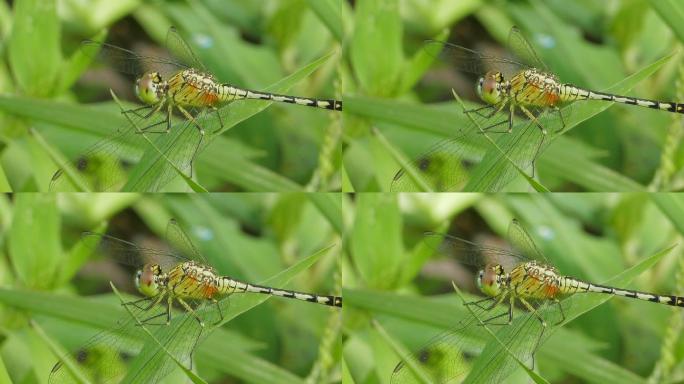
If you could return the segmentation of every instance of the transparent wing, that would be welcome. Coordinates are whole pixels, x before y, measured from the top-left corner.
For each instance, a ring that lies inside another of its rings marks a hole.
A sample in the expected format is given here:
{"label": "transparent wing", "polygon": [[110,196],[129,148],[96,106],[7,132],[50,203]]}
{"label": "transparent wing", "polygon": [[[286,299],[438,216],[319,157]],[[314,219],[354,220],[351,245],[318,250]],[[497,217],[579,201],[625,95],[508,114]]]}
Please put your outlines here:
{"label": "transparent wing", "polygon": [[465,378],[472,367],[474,358],[480,353],[482,348],[481,341],[486,340],[485,329],[480,327],[474,316],[459,322],[457,326],[452,329],[439,334],[432,338],[423,346],[400,361],[394,369],[390,383],[395,384],[410,384],[424,382],[421,377],[428,379],[432,383],[459,383]]}
{"label": "transparent wing", "polygon": [[187,120],[173,126],[168,134],[160,134],[152,137],[154,146],[145,151],[138,165],[131,174],[124,188],[126,190],[156,192],[161,190],[175,178],[179,177],[177,169],[181,171],[187,177],[193,177],[193,164],[196,157],[206,146],[205,136],[200,133],[198,126],[202,127],[208,132],[216,120],[208,116],[212,115],[206,110],[196,115],[192,121]]}
{"label": "transparent wing", "polygon": [[[80,190],[76,181],[72,179],[65,168],[69,167],[75,172],[79,182],[94,191],[113,191],[120,190],[124,185],[127,179],[127,174],[131,167],[139,161],[145,147],[144,140],[134,125],[127,123],[107,137],[98,141],[76,157],[69,165],[60,168],[53,174],[50,184],[50,190],[59,192]],[[136,116],[131,116],[137,126],[159,126],[166,121],[159,114],[147,119]]]}
{"label": "transparent wing", "polygon": [[[116,383],[128,380],[127,382],[159,382],[177,366],[166,351],[187,367],[192,366],[192,354],[199,340],[205,336],[208,330],[200,326],[193,316],[186,313],[176,315],[170,325],[146,325],[159,343],[151,339],[136,322],[148,319],[162,318],[165,322],[166,311],[163,304],[148,310],[143,310],[129,305],[137,320],[127,315],[120,321],[121,325],[111,330],[104,331],[96,335],[67,357],[76,363],[80,375],[94,383]],[[53,368],[49,377],[49,384],[75,383],[76,380],[65,364],[60,360]]]}
{"label": "transparent wing", "polygon": [[531,260],[529,257],[514,250],[485,246],[457,237],[446,234],[429,232],[425,234],[424,242],[431,248],[443,255],[453,258],[459,262],[464,264],[478,267],[482,267],[488,264],[501,264],[507,272],[517,265]]}
{"label": "transparent wing", "polygon": [[[472,114],[474,122],[469,122],[451,138],[442,140],[421,154],[410,163],[413,168],[425,183],[434,191],[449,191],[474,190],[492,192],[499,191],[519,174],[516,167],[534,175],[534,162],[547,143],[540,129],[526,120],[514,126],[511,133],[507,133],[508,114],[498,113],[491,116]],[[423,190],[406,169],[401,168],[394,176],[390,189],[395,192],[408,192]],[[498,148],[492,145],[481,129],[497,144]]]}
{"label": "transparent wing", "polygon": [[517,219],[513,219],[509,225],[508,232],[508,239],[511,245],[522,254],[526,255],[528,258],[544,262],[545,264],[549,264],[548,260],[538,248],[526,229],[521,225]]}
{"label": "transparent wing", "polygon": [[175,219],[170,219],[167,225],[166,232],[166,239],[170,245],[191,259],[199,262],[207,266],[209,265],[206,259],[197,249],[185,231],[183,230]]}
{"label": "transparent wing", "polygon": [[110,44],[97,42],[90,40],[85,40],[81,45],[81,50],[86,56],[90,57],[99,62],[110,65],[118,71],[127,74],[139,76],[146,72],[155,71],[165,74],[172,73],[187,68],[187,66],[179,62],[166,58],[150,56],[144,56],[132,51]]}
{"label": "transparent wing", "polygon": [[504,74],[507,78],[520,71],[529,68],[530,66],[515,60],[491,55],[446,42],[430,40],[425,43],[424,48],[428,54],[462,71],[479,75],[482,75],[489,71],[495,70]]}
{"label": "transparent wing", "polygon": [[511,52],[524,63],[528,66],[540,69],[546,72],[549,72],[547,67],[539,57],[534,49],[527,39],[523,35],[519,28],[514,25],[509,32],[508,43],[508,47]]}
{"label": "transparent wing", "polygon": [[548,260],[538,249],[529,234],[517,220],[513,219],[509,225],[508,232],[508,241],[512,248],[507,249],[485,246],[457,237],[446,234],[430,232],[425,233],[424,242],[431,248],[444,255],[454,258],[460,262],[469,265],[480,267],[493,263],[502,265],[507,271],[521,263],[537,260],[549,265]]}
{"label": "transparent wing", "polygon": [[167,32],[166,43],[166,47],[171,54],[181,60],[184,64],[202,71],[206,72],[206,68],[197,57],[187,42],[180,35],[175,27],[171,26]]}
{"label": "transparent wing", "polygon": [[[183,120],[172,126],[170,131],[166,132],[166,116],[161,112],[148,117],[143,113],[126,112],[128,123],[108,137],[97,142],[79,155],[65,167],[60,167],[53,175],[50,184],[50,191],[72,191],[83,190],[79,183],[94,191],[117,191],[122,189],[152,192],[160,190],[177,175],[176,167],[188,177],[192,177],[192,163],[200,149],[203,139],[197,126],[212,127],[212,120],[207,120],[208,113],[199,113],[195,119],[196,125],[188,120]],[[129,184],[130,171],[135,171],[135,165],[143,161],[150,162],[144,174],[138,175],[137,180],[147,180],[147,185]],[[66,169],[69,166],[79,180],[75,183]],[[154,143],[158,151],[150,147],[149,143],[141,133]]]}
{"label": "transparent wing", "polygon": [[181,262],[190,261],[187,257],[169,250],[157,249],[140,247],[136,244],[111,236],[103,234],[91,232],[84,232],[81,240],[88,249],[95,250],[112,258],[122,264],[138,267],[148,263],[155,263],[167,268],[167,269]]}
{"label": "transparent wing", "polygon": [[[472,379],[477,382],[494,383],[504,382],[506,377],[520,367],[511,354],[529,367],[533,367],[535,354],[538,349],[556,328],[560,315],[557,304],[546,301],[533,304],[536,311],[547,323],[547,328],[543,327],[537,316],[529,312],[515,312],[513,324],[507,324],[508,309],[504,304],[491,309],[484,305],[480,307],[470,304],[475,316],[468,311],[454,328],[443,332],[432,338],[424,345],[398,363],[392,374],[391,384],[411,384],[425,381],[437,384],[468,382]],[[481,320],[499,339],[493,339],[480,323]],[[568,308],[564,305],[566,312]]]}

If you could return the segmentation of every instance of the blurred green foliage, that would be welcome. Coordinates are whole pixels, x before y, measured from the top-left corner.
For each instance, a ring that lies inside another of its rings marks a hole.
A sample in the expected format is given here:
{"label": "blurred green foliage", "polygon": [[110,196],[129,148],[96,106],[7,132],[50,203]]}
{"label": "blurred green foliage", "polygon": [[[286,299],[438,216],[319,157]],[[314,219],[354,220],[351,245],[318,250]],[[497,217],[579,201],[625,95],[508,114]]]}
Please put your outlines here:
{"label": "blurred green foliage", "polygon": [[[339,98],[341,84],[337,68],[343,35],[340,13],[340,0],[116,1],[59,2],[55,0],[20,0],[0,3],[0,191],[46,191],[53,173],[65,159],[73,160],[93,144],[115,133],[126,124],[117,105],[112,102],[107,87],[133,101],[133,82],[112,69],[95,64],[78,49],[84,39],[104,39],[118,45],[160,56],[169,26],[175,25],[210,71],[221,81],[247,88],[321,98]],[[179,181],[164,187],[162,191],[215,190],[277,191],[286,190],[339,190],[341,119],[339,114],[291,105],[275,105],[260,101],[239,101],[227,107],[223,118],[227,123],[220,135],[209,135],[204,151],[196,157],[193,176],[200,187]],[[141,139],[133,148],[148,155],[156,153]],[[128,187],[134,191],[150,191],[150,180]],[[130,174],[145,172],[134,167]],[[150,169],[143,162],[137,168]]]}
{"label": "blurred green foliage", "polygon": [[[0,198],[0,377],[8,376],[15,382],[45,382],[59,354],[75,351],[97,332],[112,329],[129,318],[109,286],[109,280],[127,294],[133,293],[133,270],[82,246],[79,240],[83,231],[103,232],[152,248],[161,248],[167,221],[175,217],[201,252],[220,274],[255,283],[273,284],[280,287],[322,294],[339,294],[341,282],[339,267],[341,216],[339,197],[333,194],[214,194],[202,198],[189,195],[144,195],[120,194],[21,194]],[[194,352],[193,369],[207,382],[292,383],[340,381],[340,310],[294,300],[269,298],[265,295],[235,294],[222,304],[227,324],[212,331]],[[177,370],[166,382],[187,382],[188,377]],[[145,374],[152,375],[159,366],[147,364]]]}
{"label": "blurred green foliage", "polygon": [[[571,1],[441,0],[357,0],[351,18],[350,37],[343,65],[345,91],[344,191],[389,191],[394,174],[408,161],[417,158],[439,142],[454,137],[469,124],[451,93],[452,88],[465,100],[468,108],[482,104],[474,93],[476,78],[457,71],[452,63],[433,58],[422,48],[426,39],[444,40],[476,50],[494,51],[498,56],[505,56],[508,31],[517,24],[547,65],[562,81],[597,90],[605,90],[658,100],[684,100],[682,89],[681,43],[684,39],[684,3],[677,1],[633,1],[599,2],[588,0]],[[486,160],[472,172],[464,191],[527,191],[531,190],[594,191],[682,190],[682,134],[681,115],[628,106],[596,102],[574,103],[562,135],[549,134],[536,164],[536,176],[541,186],[534,185],[512,168],[511,162],[522,165],[514,154],[509,161],[500,152],[514,153],[517,140],[531,141],[523,136],[523,126],[515,125],[513,135],[490,134],[501,150],[488,143],[481,143],[469,152],[471,157],[486,153]],[[496,178],[511,170],[518,177],[507,185],[498,185]],[[494,165],[487,161],[499,158]]]}
{"label": "blurred green foliage", "polygon": [[[406,354],[418,351],[437,334],[453,329],[470,317],[451,284],[455,283],[470,301],[482,297],[475,286],[476,269],[462,264],[452,256],[441,254],[423,240],[425,231],[445,233],[504,249],[507,227],[512,218],[517,218],[531,235],[542,252],[561,273],[589,281],[662,294],[684,294],[684,266],[682,262],[681,237],[684,232],[684,197],[674,194],[554,194],[538,195],[506,194],[444,194],[359,194],[345,198],[345,214],[348,230],[343,267],[345,309],[343,357],[349,383],[375,382],[388,384],[395,367]],[[681,309],[630,299],[597,294],[577,295],[570,299],[570,308],[565,314],[569,324],[553,328],[545,334],[545,342],[537,352],[534,364],[535,370],[549,382],[633,383],[677,381],[684,371],[684,348]],[[509,383],[530,382],[530,377],[512,360],[495,364],[490,353],[507,354],[495,342],[489,341],[487,355],[473,354],[471,363],[481,368],[468,379],[474,382],[495,382],[505,374]],[[500,338],[510,327],[540,326],[538,322],[521,313],[509,327],[491,327]],[[476,351],[488,341],[476,328],[465,331],[472,338],[467,345]],[[539,333],[521,331],[510,345],[521,348]],[[522,357],[528,368],[532,362]]]}

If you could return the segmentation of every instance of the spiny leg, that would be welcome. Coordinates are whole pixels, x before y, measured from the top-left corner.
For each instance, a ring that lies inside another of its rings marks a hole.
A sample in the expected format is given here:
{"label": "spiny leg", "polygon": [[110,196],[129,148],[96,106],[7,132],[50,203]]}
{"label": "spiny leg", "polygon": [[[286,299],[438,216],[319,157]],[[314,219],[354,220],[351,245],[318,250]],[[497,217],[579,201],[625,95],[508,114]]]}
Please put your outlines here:
{"label": "spiny leg", "polygon": [[210,108],[215,112],[219,121],[220,127],[219,129],[215,131],[215,132],[224,128],[224,123],[223,123],[221,115],[218,108],[215,106],[211,106]]}
{"label": "spiny leg", "polygon": [[200,134],[200,139],[195,148],[192,155],[190,162],[190,177],[192,177],[193,171],[193,166],[194,160],[203,142],[204,137],[205,133],[204,129],[200,126],[196,119],[184,108],[180,106],[178,106],[179,111],[197,128]]}
{"label": "spiny leg", "polygon": [[218,325],[222,322],[224,318],[220,305],[219,301],[214,298],[212,298],[211,301],[215,304],[218,310],[219,316],[219,320],[214,323],[213,325]]}
{"label": "spiny leg", "polygon": [[556,133],[558,133],[562,132],[565,128],[566,126],[561,109],[557,106],[553,106],[554,111],[558,113],[560,121],[561,121],[561,129],[560,127],[557,131],[556,129]]}
{"label": "spiny leg", "polygon": [[534,356],[536,352],[540,345],[543,336],[547,327],[547,325],[545,321],[534,307],[528,302],[524,299],[520,297],[520,300],[523,304],[540,322],[542,327],[539,335],[536,340],[535,345],[532,351],[532,369],[534,369]]}
{"label": "spiny leg", "polygon": [[135,115],[136,117],[143,118],[149,117],[148,114],[141,114],[140,111],[141,111],[155,107],[152,105],[144,105],[140,107],[127,110],[122,110],[121,113],[124,114],[130,114],[128,113]]}
{"label": "spiny leg", "polygon": [[[487,297],[476,301],[475,301],[464,303],[464,305],[473,305],[483,310],[488,310],[488,308],[491,309],[489,305],[487,308],[482,306],[481,303],[492,301],[496,299],[496,297],[490,296]],[[496,301],[494,301],[494,304],[496,304]]]}
{"label": "spiny leg", "polygon": [[[494,104],[488,104],[481,107],[468,110],[464,110],[463,112],[467,114],[474,113],[481,117],[485,118],[489,118],[493,116],[496,112],[497,110]],[[481,112],[484,110],[488,110],[486,109],[491,109],[490,113],[484,114]]]}
{"label": "spiny leg", "polygon": [[553,301],[558,305],[561,315],[561,320],[556,323],[553,325],[558,325],[562,324],[565,320],[565,316],[563,308],[560,301],[556,298],[554,298]]}
{"label": "spiny leg", "polygon": [[143,325],[147,326],[148,325],[169,325],[166,322],[156,323],[150,321],[160,317],[164,316],[167,314],[164,312],[161,313],[157,314],[147,318],[143,320],[138,324],[137,325],[143,326]]}
{"label": "spiny leg", "polygon": [[157,297],[146,297],[148,296],[136,300],[122,303],[123,306],[131,305],[140,310],[144,310],[146,309],[139,305],[139,303],[140,303],[155,299]]}
{"label": "spiny leg", "polygon": [[[514,107],[511,103],[509,106],[509,116],[507,120],[503,120],[494,124],[488,126],[484,128],[480,128],[481,133],[508,133],[512,132],[512,118],[514,111]],[[488,118],[490,118],[496,114],[501,112],[506,106],[509,102],[504,101],[492,112]],[[492,129],[508,122],[508,129],[504,131],[496,131]]]}
{"label": "spiny leg", "polygon": [[204,327],[205,325],[204,323],[191,306],[181,298],[177,298],[177,300],[187,311],[191,313],[194,318],[198,321],[201,327]]}

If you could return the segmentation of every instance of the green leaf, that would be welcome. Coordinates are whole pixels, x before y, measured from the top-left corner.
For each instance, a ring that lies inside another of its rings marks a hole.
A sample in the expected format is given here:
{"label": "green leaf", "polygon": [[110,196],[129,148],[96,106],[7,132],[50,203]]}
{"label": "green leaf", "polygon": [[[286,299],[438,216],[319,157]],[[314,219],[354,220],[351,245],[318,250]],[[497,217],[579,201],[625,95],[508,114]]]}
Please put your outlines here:
{"label": "green leaf", "polygon": [[350,46],[349,53],[356,76],[361,86],[368,94],[377,95],[389,95],[396,91],[397,82],[400,78],[400,72],[402,68],[403,56],[401,44],[402,34],[402,26],[398,5],[395,1],[385,0],[367,0],[356,4],[355,11],[355,27]]}
{"label": "green leaf", "polygon": [[[9,256],[18,278],[27,286],[37,288],[46,288],[51,287],[55,280],[59,259],[52,257],[61,253],[60,236],[60,222],[59,213],[55,200],[55,195],[29,194],[20,194],[16,196],[14,216],[8,238],[9,246]],[[40,241],[36,241],[37,235],[40,237]]]}
{"label": "green leaf", "polygon": [[681,1],[673,0],[649,0],[648,2],[658,15],[673,31],[680,42],[684,42],[684,5]]}
{"label": "green leaf", "polygon": [[395,266],[394,259],[404,253],[401,241],[401,219],[397,207],[397,196],[393,194],[360,194],[357,198],[357,208],[351,237],[354,241],[350,244],[352,251],[352,258],[360,274],[368,286],[377,287],[387,287],[394,283],[398,271],[387,266]]}
{"label": "green leaf", "polygon": [[342,27],[341,12],[341,5],[342,3],[336,0],[307,0],[307,4],[311,9],[327,27],[336,40],[341,43],[344,39],[344,35]]}
{"label": "green leaf", "polygon": [[652,193],[648,195],[664,215],[668,217],[680,234],[684,234],[684,202],[679,194],[659,193]]}
{"label": "green leaf", "polygon": [[61,37],[60,22],[57,16],[56,0],[21,0],[14,3],[14,22],[9,47],[9,61],[17,81],[26,94],[38,96],[46,96],[53,93],[61,62],[60,41]]}

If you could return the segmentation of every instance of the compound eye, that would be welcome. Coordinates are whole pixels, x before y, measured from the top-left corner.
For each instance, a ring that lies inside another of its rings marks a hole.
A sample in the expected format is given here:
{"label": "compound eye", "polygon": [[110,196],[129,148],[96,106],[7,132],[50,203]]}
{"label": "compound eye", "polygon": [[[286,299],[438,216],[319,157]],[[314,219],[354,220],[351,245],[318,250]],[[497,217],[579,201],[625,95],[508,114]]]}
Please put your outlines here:
{"label": "compound eye", "polygon": [[136,81],[136,94],[141,101],[147,104],[156,104],[159,100],[157,93],[157,85],[159,82],[159,77],[153,73],[146,73]]}
{"label": "compound eye", "polygon": [[482,92],[487,94],[491,94],[495,92],[497,88],[497,83],[495,79],[490,77],[486,78],[488,79],[482,79],[481,84]]}

